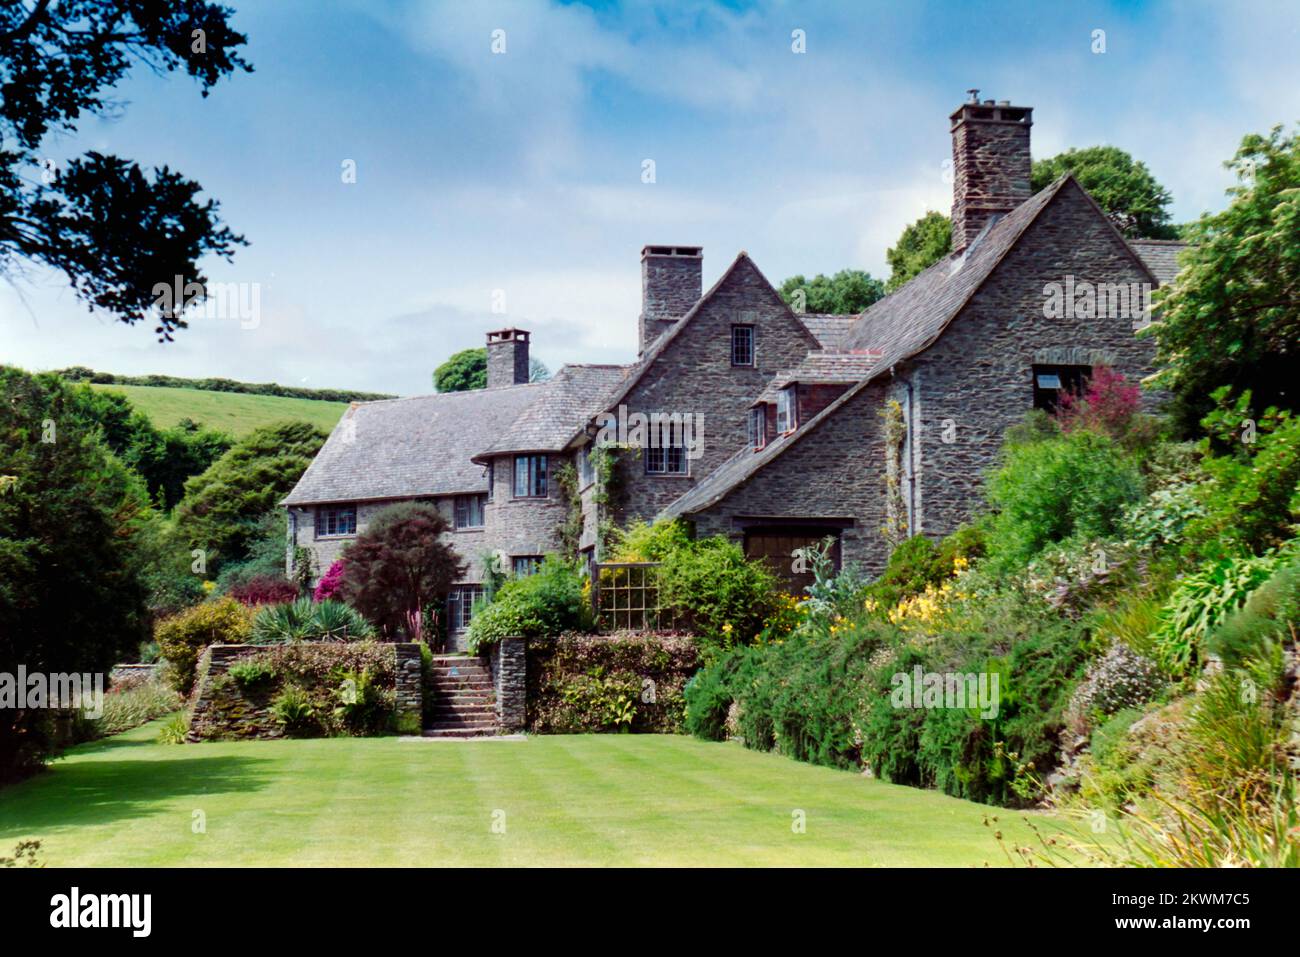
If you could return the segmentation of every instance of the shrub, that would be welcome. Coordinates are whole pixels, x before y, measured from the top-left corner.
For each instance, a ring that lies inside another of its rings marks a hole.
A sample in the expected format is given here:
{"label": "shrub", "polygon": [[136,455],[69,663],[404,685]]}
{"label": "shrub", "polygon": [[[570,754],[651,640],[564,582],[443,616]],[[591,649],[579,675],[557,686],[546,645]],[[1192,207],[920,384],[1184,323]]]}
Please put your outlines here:
{"label": "shrub", "polygon": [[335,693],[338,703],[333,713],[351,733],[364,734],[386,729],[390,721],[393,704],[391,697],[384,695],[375,678],[375,673],[369,668],[363,667],[359,669],[342,669],[334,676],[340,681]]}
{"label": "shrub", "polygon": [[201,604],[159,622],[155,630],[155,636],[163,655],[172,667],[169,674],[176,690],[186,694],[193,682],[195,665],[204,647],[213,644],[241,644],[247,642],[252,632],[251,611],[233,598],[226,597]]}
{"label": "shrub", "polygon": [[256,644],[274,644],[304,641],[358,641],[374,637],[375,629],[362,615],[342,602],[330,600],[317,603],[306,597],[289,603],[264,607],[257,614],[252,626],[252,642]]}
{"label": "shrub", "polygon": [[174,715],[160,728],[158,738],[160,744],[182,744],[186,742],[189,730],[190,721],[188,713],[182,712]]}
{"label": "shrub", "polygon": [[728,729],[728,716],[737,697],[738,674],[742,669],[750,650],[746,648],[736,648],[719,659],[716,663],[697,672],[684,686],[685,712],[685,728],[687,732],[703,739],[719,741],[726,738]]}
{"label": "shrub", "polygon": [[1281,642],[1295,642],[1300,621],[1300,563],[1289,563],[1278,568],[1271,577],[1250,594],[1240,609],[1228,615],[1209,637],[1206,643],[1208,649],[1220,657],[1228,668],[1241,668],[1268,655],[1274,645]]}
{"label": "shrub", "polygon": [[257,576],[230,588],[228,594],[245,605],[252,606],[293,602],[298,596],[297,586],[283,577]]}
{"label": "shrub", "polygon": [[1174,591],[1161,614],[1161,621],[1152,638],[1160,664],[1175,675],[1185,674],[1200,654],[1204,640],[1212,628],[1243,605],[1251,592],[1269,578],[1280,561],[1275,557],[1259,558],[1234,558],[1212,563],[1185,577]]}
{"label": "shrub", "polygon": [[271,706],[271,714],[282,726],[287,736],[308,736],[317,732],[319,728],[316,718],[316,710],[307,692],[301,687],[295,684],[287,684],[274,699]]}
{"label": "shrub", "polygon": [[624,529],[615,530],[611,547],[614,562],[643,562],[662,561],[675,549],[689,546],[691,542],[690,534],[684,523],[676,520],[667,520],[648,524],[640,521],[634,522]]}
{"label": "shrub", "polygon": [[681,733],[684,714],[683,686],[699,664],[698,650],[687,636],[621,632],[608,635],[569,634],[532,640],[527,644],[527,719],[529,730],[541,733],[581,733],[623,731],[650,733]]}
{"label": "shrub", "polygon": [[1023,566],[1046,545],[1069,538],[1104,539],[1115,537],[1126,508],[1138,499],[1143,488],[1135,463],[1110,439],[1085,429],[1056,438],[1005,447],[1003,465],[989,479],[988,498],[996,512],[991,525],[989,544],[990,559],[1001,571],[1010,571]]}
{"label": "shrub", "polygon": [[256,659],[247,659],[233,663],[227,670],[227,674],[245,691],[250,691],[268,684],[274,677],[274,671],[266,662]]}
{"label": "shrub", "polygon": [[533,637],[558,635],[563,632],[588,630],[591,626],[590,607],[584,592],[584,579],[575,567],[550,554],[532,575],[511,578],[501,585],[493,601],[474,612],[466,642],[471,653],[479,653],[506,636]]}
{"label": "shrub", "polygon": [[[1198,488],[1202,513],[1187,521],[1185,550],[1196,557],[1223,557],[1246,552],[1260,554],[1293,537],[1300,514],[1300,419],[1269,409],[1257,420],[1248,418],[1249,391],[1238,406],[1207,417],[1206,426],[1227,442],[1229,453],[1205,457],[1204,468],[1210,479]],[[1242,421],[1256,422],[1254,442],[1243,442]],[[1215,396],[1226,402],[1222,389]]]}
{"label": "shrub", "polygon": [[748,561],[739,545],[720,537],[711,537],[674,548],[667,554],[658,570],[660,604],[672,614],[680,627],[694,634],[706,658],[734,645],[750,643],[777,609],[778,582],[764,563]]}
{"label": "shrub", "polygon": [[1115,643],[1103,657],[1090,666],[1071,701],[1070,712],[1079,725],[1086,727],[1092,725],[1097,718],[1111,716],[1122,710],[1137,708],[1154,698],[1166,684],[1156,663],[1136,653],[1121,643]]}
{"label": "shrub", "polygon": [[439,607],[453,582],[459,579],[466,567],[445,539],[448,524],[435,505],[405,503],[386,508],[376,515],[362,534],[349,546],[343,572],[342,594],[349,604],[380,626],[386,635],[395,636],[405,628],[410,613],[421,614],[422,608]]}
{"label": "shrub", "polygon": [[183,700],[175,690],[159,680],[150,680],[119,690],[111,690],[104,695],[102,716],[89,720],[88,732],[81,735],[86,738],[107,736],[123,732],[172,713],[183,706]]}
{"label": "shrub", "polygon": [[336,559],[321,577],[313,593],[313,598],[318,602],[341,597],[344,572],[344,564],[343,559]]}

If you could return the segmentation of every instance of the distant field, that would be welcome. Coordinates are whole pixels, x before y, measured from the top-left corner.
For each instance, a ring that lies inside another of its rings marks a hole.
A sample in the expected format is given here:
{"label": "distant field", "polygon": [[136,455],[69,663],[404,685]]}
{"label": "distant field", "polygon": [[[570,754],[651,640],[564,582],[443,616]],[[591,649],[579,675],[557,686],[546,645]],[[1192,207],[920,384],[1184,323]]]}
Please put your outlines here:
{"label": "distant field", "polygon": [[108,384],[91,386],[92,388],[122,393],[159,428],[170,427],[187,417],[204,426],[225,431],[238,438],[260,426],[283,420],[304,420],[317,425],[327,432],[331,430],[347,407],[347,403],[286,397],[220,392],[192,389]]}

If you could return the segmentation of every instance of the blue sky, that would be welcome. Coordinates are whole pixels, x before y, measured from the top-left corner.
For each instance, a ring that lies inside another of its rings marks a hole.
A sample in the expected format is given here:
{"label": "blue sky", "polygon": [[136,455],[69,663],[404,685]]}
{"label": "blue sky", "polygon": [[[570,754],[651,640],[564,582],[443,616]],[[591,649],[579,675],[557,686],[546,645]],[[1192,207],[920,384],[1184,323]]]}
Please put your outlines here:
{"label": "blue sky", "polygon": [[[130,374],[154,372],[413,394],[428,391],[431,370],[454,350],[482,343],[484,331],[510,324],[533,330],[533,352],[553,369],[566,361],[623,362],[633,358],[639,305],[639,249],[648,242],[704,245],[706,288],[743,248],[771,280],[856,266],[886,276],[885,250],[926,208],[949,210],[943,163],[951,155],[947,119],[968,88],[1035,108],[1034,154],[1043,158],[1070,146],[1117,144],[1145,162],[1173,193],[1179,221],[1222,207],[1229,179],[1222,167],[1244,133],[1300,119],[1300,3],[782,3],[437,3],[412,0],[230,0],[256,72],[224,80],[206,100],[188,78],[137,72],[117,91],[124,107],[114,119],[85,122],[77,136],[47,145],[52,158],[94,148],[182,170],[221,202],[224,219],[251,242],[231,263],[210,263],[211,280],[261,284],[261,316],[255,329],[227,319],[197,320],[165,346],[146,328],[87,313],[56,276],[35,272],[0,288],[0,360],[42,370],[76,364]],[[806,53],[791,52],[791,32],[806,31]],[[492,54],[492,31],[505,30],[506,53]],[[342,183],[343,161],[356,161],[356,183]],[[1093,30],[1105,30],[1106,52],[1093,54]],[[641,182],[646,159],[655,162],[655,183]],[[497,291],[504,293],[505,314],[491,312]]]}

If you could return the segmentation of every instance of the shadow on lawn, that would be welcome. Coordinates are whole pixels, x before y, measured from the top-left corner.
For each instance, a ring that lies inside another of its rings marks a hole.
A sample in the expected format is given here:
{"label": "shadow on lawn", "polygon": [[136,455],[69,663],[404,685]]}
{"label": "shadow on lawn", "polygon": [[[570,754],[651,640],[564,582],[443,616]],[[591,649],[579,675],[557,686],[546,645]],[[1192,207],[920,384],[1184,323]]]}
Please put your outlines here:
{"label": "shadow on lawn", "polygon": [[[7,834],[38,834],[69,827],[81,827],[178,811],[168,803],[177,798],[195,797],[196,807],[203,808],[201,800],[225,793],[252,791],[264,786],[269,777],[267,760],[235,756],[196,757],[180,761],[112,760],[60,764],[21,783],[0,790],[0,839]],[[188,826],[190,806],[183,809]],[[119,747],[128,748],[132,742],[121,742]]]}

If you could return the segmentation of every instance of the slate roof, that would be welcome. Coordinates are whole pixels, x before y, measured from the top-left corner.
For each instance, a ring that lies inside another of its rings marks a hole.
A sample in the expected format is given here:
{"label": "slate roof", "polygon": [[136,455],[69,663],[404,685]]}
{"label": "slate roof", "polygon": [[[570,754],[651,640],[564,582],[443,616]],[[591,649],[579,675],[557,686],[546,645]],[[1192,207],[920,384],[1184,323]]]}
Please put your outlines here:
{"label": "slate roof", "polygon": [[793,369],[780,372],[771,380],[754,404],[762,402],[774,402],[778,391],[792,383],[812,384],[817,383],[856,383],[869,374],[881,358],[880,350],[866,350],[852,353],[819,351],[809,353],[799,366]]}
{"label": "slate roof", "polygon": [[1162,285],[1171,283],[1179,272],[1178,255],[1190,245],[1184,241],[1173,240],[1132,239],[1127,242],[1148,267]]}
{"label": "slate roof", "polygon": [[620,365],[566,365],[557,372],[538,399],[527,406],[520,414],[498,437],[479,452],[475,460],[486,461],[486,456],[511,452],[556,452],[564,450],[575,435],[575,425],[583,423],[607,407],[605,403],[614,390],[620,386],[632,367]]}
{"label": "slate roof", "polygon": [[[780,296],[743,249],[709,290],[693,305],[691,309],[656,339],[638,361],[630,367],[627,375],[605,402],[603,409],[610,409],[621,403],[677,336],[723,285],[734,271],[744,262],[749,262],[775,295]],[[816,335],[808,332],[813,345],[817,342]],[[799,318],[795,313],[789,312],[792,317]]]}
{"label": "slate roof", "polygon": [[564,366],[547,382],[352,404],[284,503],[291,506],[315,503],[396,499],[488,491],[486,472],[473,458],[499,443],[521,451],[557,451],[563,449],[591,399],[606,395],[626,374],[627,366]]}
{"label": "slate roof", "polygon": [[[990,222],[961,254],[949,254],[893,293],[870,306],[842,339],[841,348],[845,351],[877,349],[881,352],[868,373],[836,400],[791,434],[780,436],[757,453],[746,446],[659,513],[664,517],[689,514],[712,506],[833,415],[880,374],[929,347],[965,305],[1046,206],[1068,184],[1079,190],[1109,225],[1109,219],[1068,173],[1010,212]],[[1134,252],[1134,260],[1150,274],[1151,268]]]}
{"label": "slate roof", "polygon": [[837,350],[845,334],[858,318],[856,314],[797,314],[795,315],[817,340],[822,350],[829,351]]}

